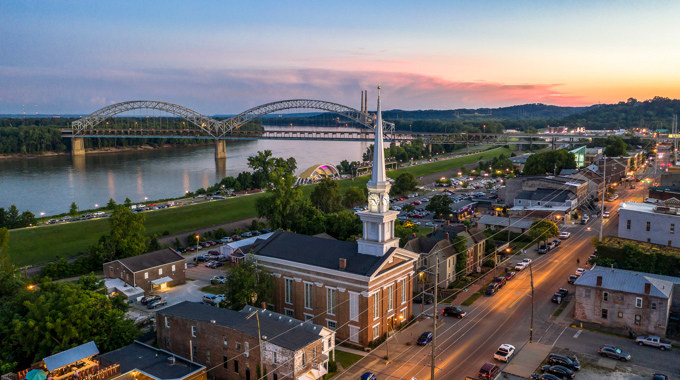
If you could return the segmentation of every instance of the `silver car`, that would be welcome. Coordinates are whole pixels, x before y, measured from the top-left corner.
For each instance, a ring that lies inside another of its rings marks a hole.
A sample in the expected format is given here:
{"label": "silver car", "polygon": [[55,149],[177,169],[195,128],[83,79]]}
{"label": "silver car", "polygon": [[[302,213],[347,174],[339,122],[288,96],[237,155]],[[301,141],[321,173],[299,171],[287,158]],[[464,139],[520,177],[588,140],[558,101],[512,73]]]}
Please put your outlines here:
{"label": "silver car", "polygon": [[616,359],[622,361],[627,361],[631,360],[631,355],[621,350],[614,346],[608,345],[604,345],[597,351],[601,356]]}

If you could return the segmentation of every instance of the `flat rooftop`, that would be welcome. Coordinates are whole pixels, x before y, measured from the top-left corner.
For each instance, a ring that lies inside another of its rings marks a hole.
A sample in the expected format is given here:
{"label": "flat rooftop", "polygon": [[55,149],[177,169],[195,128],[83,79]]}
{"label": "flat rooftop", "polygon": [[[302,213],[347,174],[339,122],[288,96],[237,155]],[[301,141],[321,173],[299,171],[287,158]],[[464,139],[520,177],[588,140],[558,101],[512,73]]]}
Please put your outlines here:
{"label": "flat rooftop", "polygon": [[[99,356],[103,358],[120,365],[121,372],[122,376],[131,371],[135,370],[146,374],[156,379],[164,380],[167,379],[181,379],[201,370],[205,370],[205,367],[173,354],[169,352],[152,347],[137,341],[129,345]],[[175,357],[174,363],[168,359]]]}

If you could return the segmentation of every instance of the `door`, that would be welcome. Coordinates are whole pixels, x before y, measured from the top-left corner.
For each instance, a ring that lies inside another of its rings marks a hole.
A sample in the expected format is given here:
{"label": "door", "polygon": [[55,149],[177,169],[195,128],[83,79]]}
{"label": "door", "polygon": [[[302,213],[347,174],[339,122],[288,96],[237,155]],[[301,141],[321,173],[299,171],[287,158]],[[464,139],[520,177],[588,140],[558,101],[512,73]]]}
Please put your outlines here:
{"label": "door", "polygon": [[358,337],[359,331],[359,327],[354,326],[350,325],[349,327],[350,331],[350,335],[349,339],[351,342],[358,343],[359,341],[359,335]]}
{"label": "door", "polygon": [[250,370],[248,367],[245,372],[245,378],[246,380],[250,380]]}

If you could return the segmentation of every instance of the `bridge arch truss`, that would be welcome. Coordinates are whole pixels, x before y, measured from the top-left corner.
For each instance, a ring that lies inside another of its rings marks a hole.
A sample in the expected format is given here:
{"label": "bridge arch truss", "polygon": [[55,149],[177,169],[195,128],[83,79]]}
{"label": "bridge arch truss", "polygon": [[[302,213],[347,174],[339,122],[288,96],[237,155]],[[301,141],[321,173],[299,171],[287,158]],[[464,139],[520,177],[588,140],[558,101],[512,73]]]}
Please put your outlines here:
{"label": "bridge arch truss", "polygon": [[170,103],[158,101],[128,101],[111,105],[98,110],[87,116],[72,122],[72,133],[74,136],[83,135],[88,129],[93,129],[103,121],[110,117],[126,112],[139,109],[150,109],[162,111],[182,118],[193,124],[205,133],[214,137],[218,137],[220,123],[216,120],[185,107]]}

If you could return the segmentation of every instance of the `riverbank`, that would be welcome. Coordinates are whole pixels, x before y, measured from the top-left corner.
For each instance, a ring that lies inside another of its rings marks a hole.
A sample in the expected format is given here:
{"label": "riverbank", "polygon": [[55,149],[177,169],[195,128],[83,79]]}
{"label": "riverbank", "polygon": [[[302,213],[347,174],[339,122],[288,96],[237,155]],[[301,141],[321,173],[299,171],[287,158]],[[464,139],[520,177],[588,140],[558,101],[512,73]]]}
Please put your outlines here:
{"label": "riverbank", "polygon": [[[118,153],[136,151],[146,151],[151,150],[175,148],[189,146],[206,145],[210,143],[195,143],[193,144],[176,145],[174,144],[165,144],[161,146],[153,146],[146,144],[138,146],[114,147],[108,147],[97,149],[86,150],[86,155],[97,154],[103,154]],[[41,157],[68,156],[72,155],[70,151],[60,152],[51,152],[44,152],[40,154],[14,154],[4,155],[0,154],[0,160],[5,159],[27,159]]]}
{"label": "riverbank", "polygon": [[[96,219],[86,221],[14,230],[10,231],[10,245],[9,252],[11,260],[16,266],[26,266],[72,256],[86,251],[88,246],[96,243],[100,236],[109,232],[109,219]],[[255,201],[265,193],[260,193],[221,200],[205,202],[180,207],[158,210],[144,213],[146,220],[144,224],[148,235],[154,235],[190,233],[194,230],[257,216]],[[390,178],[395,178],[405,172],[416,172],[420,175],[427,175],[473,163],[481,158],[490,159],[501,154],[509,154],[510,150],[506,148],[495,148],[481,153],[402,168],[387,173]],[[364,176],[356,178],[339,180],[339,187],[342,194],[351,186],[363,188],[371,177]],[[309,185],[302,188],[304,196],[308,197],[317,185]]]}

